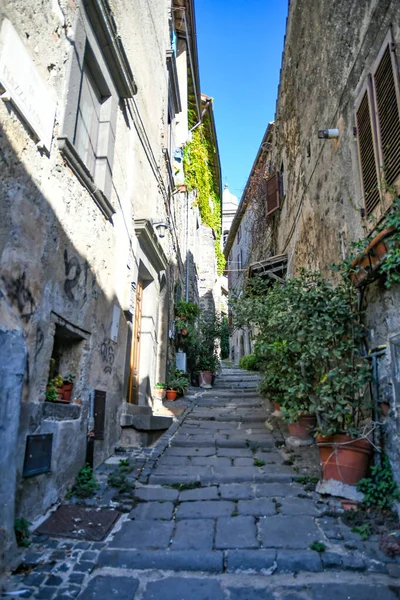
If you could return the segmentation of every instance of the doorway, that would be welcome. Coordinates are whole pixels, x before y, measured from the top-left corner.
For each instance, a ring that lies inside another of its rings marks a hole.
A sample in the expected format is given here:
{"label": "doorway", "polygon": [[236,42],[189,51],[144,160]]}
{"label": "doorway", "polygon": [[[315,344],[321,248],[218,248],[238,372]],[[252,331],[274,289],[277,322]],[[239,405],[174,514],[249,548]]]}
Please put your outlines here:
{"label": "doorway", "polygon": [[142,313],[143,287],[143,281],[138,280],[136,290],[136,295],[133,326],[133,335],[131,347],[130,362],[130,371],[128,389],[128,403],[138,404],[139,398],[139,376],[140,354],[140,343],[141,335]]}

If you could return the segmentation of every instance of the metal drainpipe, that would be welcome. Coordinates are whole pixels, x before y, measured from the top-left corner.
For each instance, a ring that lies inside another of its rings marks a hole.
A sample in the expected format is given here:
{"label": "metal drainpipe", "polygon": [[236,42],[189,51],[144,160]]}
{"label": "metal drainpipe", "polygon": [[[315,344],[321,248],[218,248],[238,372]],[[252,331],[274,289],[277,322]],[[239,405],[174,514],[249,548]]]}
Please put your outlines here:
{"label": "metal drainpipe", "polygon": [[187,303],[189,300],[189,279],[190,263],[189,240],[189,228],[190,220],[189,216],[190,214],[189,209],[189,205],[190,191],[187,195],[187,212],[186,235],[186,286],[185,299]]}

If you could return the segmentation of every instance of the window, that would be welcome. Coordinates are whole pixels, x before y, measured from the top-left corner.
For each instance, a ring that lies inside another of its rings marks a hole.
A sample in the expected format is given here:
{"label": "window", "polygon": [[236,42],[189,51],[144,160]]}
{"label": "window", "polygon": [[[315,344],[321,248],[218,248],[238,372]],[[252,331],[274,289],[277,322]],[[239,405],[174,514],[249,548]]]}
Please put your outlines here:
{"label": "window", "polygon": [[241,224],[240,224],[237,231],[237,242],[239,242],[241,238]]}
{"label": "window", "polygon": [[373,215],[379,219],[390,205],[393,198],[393,190],[400,191],[400,93],[395,51],[391,30],[386,38],[376,61],[362,88],[355,108],[361,183],[366,215]]}
{"label": "window", "polygon": [[242,269],[242,250],[240,250],[238,254],[237,261],[237,267],[239,273]]}
{"label": "window", "polygon": [[272,214],[277,211],[280,207],[280,186],[281,188],[279,173],[277,172],[265,181],[265,191],[267,207],[267,213],[268,215]]}
{"label": "window", "polygon": [[106,0],[82,0],[75,27],[74,37],[75,41],[70,56],[68,89],[62,131],[58,139],[60,149],[64,157],[83,185],[90,191],[91,195],[107,218],[111,218],[115,211],[111,203],[112,179],[116,125],[120,98],[131,98],[136,92],[136,86],[109,7]]}

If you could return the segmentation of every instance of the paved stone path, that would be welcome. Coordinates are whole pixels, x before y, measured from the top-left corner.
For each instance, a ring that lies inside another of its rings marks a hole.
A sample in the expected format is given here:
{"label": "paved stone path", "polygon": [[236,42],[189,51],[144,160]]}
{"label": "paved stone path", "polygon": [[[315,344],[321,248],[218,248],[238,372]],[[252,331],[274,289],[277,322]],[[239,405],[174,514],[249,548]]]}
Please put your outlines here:
{"label": "paved stone path", "polygon": [[[28,590],[22,597],[61,600],[77,597],[81,600],[117,598],[123,600],[346,600],[397,600],[400,596],[400,588],[396,579],[400,574],[400,562],[381,553],[376,539],[365,543],[330,513],[317,494],[305,491],[303,486],[296,482],[296,473],[284,460],[272,432],[265,427],[266,410],[255,390],[255,376],[236,369],[225,368],[214,389],[198,395],[184,415],[153,449],[141,454],[141,469],[131,476],[135,487],[133,494],[122,494],[120,503],[127,511],[103,544],[38,538],[23,559],[34,568],[28,575],[14,575],[7,583],[7,590]],[[327,551],[319,553],[309,548],[314,541],[324,542]],[[102,497],[91,504],[107,505],[111,497],[106,489]]]}

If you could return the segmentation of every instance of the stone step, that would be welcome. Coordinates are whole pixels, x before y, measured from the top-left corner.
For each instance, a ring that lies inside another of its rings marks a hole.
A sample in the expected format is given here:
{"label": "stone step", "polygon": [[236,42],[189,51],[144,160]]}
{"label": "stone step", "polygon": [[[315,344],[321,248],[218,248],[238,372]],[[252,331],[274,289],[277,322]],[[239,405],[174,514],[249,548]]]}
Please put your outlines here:
{"label": "stone step", "polygon": [[121,427],[132,427],[139,431],[149,431],[164,430],[168,429],[173,422],[173,418],[165,416],[155,416],[151,414],[130,414],[122,413],[120,423]]}

